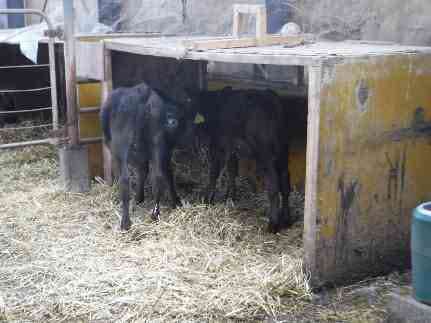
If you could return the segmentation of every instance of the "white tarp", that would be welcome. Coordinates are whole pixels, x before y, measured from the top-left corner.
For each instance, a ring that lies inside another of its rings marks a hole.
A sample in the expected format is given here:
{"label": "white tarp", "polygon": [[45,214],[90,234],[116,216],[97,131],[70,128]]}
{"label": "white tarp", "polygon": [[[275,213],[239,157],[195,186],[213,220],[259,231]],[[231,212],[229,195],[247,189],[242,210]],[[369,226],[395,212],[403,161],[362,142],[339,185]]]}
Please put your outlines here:
{"label": "white tarp", "polygon": [[[37,63],[37,56],[39,43],[44,37],[44,31],[48,29],[46,22],[32,25],[23,28],[15,29],[6,29],[0,30],[0,42],[7,43],[12,43],[19,44],[22,54],[35,63]],[[75,1],[76,14],[76,32],[85,33],[106,33],[111,31],[111,27],[98,23],[95,17],[97,9],[90,9],[82,5],[82,1]],[[60,1],[56,1],[58,5],[52,7],[48,10],[47,14],[54,28],[63,27],[64,18],[63,17],[63,8]],[[31,8],[35,10],[39,8]]]}
{"label": "white tarp", "polygon": [[7,43],[14,43],[19,44],[22,54],[35,63],[37,63],[37,59],[38,47],[39,42],[44,36],[44,32],[47,28],[46,22],[40,24],[31,26],[23,28],[13,30],[7,33],[0,33],[0,42]]}

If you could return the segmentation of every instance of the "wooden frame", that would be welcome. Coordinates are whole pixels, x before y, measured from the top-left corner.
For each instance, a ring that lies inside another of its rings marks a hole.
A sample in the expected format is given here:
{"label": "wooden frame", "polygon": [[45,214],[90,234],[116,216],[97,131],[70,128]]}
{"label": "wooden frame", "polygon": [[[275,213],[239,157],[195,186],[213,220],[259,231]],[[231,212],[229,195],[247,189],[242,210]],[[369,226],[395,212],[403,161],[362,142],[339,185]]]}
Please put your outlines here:
{"label": "wooden frame", "polygon": [[256,19],[256,38],[264,37],[267,33],[267,14],[265,5],[260,5],[238,4],[234,4],[233,7],[233,37],[239,38],[240,33],[240,29],[242,22],[243,15],[255,15]]}

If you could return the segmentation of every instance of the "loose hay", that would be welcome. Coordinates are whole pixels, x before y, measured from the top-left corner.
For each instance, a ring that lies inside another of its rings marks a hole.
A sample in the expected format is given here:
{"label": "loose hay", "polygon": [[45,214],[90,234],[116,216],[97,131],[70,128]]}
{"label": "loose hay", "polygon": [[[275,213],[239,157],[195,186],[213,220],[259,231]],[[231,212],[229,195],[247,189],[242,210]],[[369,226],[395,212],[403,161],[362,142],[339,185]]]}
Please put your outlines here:
{"label": "loose hay", "polygon": [[[0,127],[0,144],[6,144],[26,141],[35,140],[45,139],[49,137],[51,127],[38,127],[45,124],[49,124],[49,121],[41,121],[35,122],[31,120],[26,120],[16,123],[7,125],[3,127]],[[17,128],[24,128],[22,129],[15,129]]]}
{"label": "loose hay", "polygon": [[[302,321],[378,322],[385,316],[380,304],[371,306],[365,301],[355,299],[355,305],[344,304],[342,299],[349,299],[353,289],[336,290],[324,303],[312,295],[302,263],[302,221],[281,234],[276,235],[265,233],[266,219],[263,215],[264,198],[259,194],[247,202],[242,201],[236,205],[220,204],[210,207],[199,204],[197,190],[193,189],[184,201],[184,206],[174,211],[163,210],[161,222],[154,224],[148,218],[150,202],[139,208],[135,208],[132,218],[134,225],[130,233],[122,234],[117,231],[119,208],[116,190],[96,183],[89,194],[64,194],[59,187],[55,153],[50,147],[26,148],[18,152],[0,152],[0,304],[0,320],[50,322],[129,322],[144,321],[159,322],[184,321],[191,322],[214,321],[259,321],[269,317],[275,320]],[[304,198],[296,191],[292,197],[292,208],[300,217]],[[395,285],[383,279],[381,285]]]}
{"label": "loose hay", "polygon": [[61,192],[57,178],[56,163],[49,148],[38,148],[49,157],[42,160],[36,149],[26,149],[19,153],[11,152],[1,156],[0,212],[1,216],[0,239],[0,285],[6,304],[6,314],[9,320],[57,321],[61,320],[132,321],[143,319],[154,321],[194,321],[228,319],[259,319],[267,316],[276,318],[280,313],[292,311],[289,299],[306,300],[311,296],[301,259],[301,243],[302,229],[301,224],[281,235],[265,234],[265,217],[252,215],[246,209],[220,205],[212,207],[196,204],[188,204],[172,212],[164,210],[161,222],[156,224],[144,218],[143,213],[148,214],[147,208],[138,208],[132,218],[135,224],[131,233],[122,234],[117,231],[119,209],[115,191],[103,185],[95,185],[90,194],[66,194]]}

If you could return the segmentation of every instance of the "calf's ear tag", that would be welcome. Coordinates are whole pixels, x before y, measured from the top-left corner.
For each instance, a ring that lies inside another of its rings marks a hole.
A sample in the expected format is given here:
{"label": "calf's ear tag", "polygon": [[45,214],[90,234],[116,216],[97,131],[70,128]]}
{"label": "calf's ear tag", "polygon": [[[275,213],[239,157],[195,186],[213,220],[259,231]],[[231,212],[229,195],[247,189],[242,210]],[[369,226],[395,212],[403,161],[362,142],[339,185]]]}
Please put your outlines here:
{"label": "calf's ear tag", "polygon": [[203,115],[199,113],[197,113],[195,117],[194,123],[196,124],[200,124],[205,123],[205,119]]}

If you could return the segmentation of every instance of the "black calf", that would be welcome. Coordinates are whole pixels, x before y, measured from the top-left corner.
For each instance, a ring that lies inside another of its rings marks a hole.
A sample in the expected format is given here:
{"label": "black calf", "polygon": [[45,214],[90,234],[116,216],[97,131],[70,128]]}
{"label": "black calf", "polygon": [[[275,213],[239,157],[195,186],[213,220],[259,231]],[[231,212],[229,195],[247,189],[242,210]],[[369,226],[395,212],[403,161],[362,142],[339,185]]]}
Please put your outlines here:
{"label": "black calf", "polygon": [[279,97],[273,91],[237,90],[226,88],[221,91],[200,93],[196,101],[198,111],[203,115],[205,122],[201,123],[198,132],[208,141],[210,166],[209,175],[209,184],[207,190],[207,201],[212,202],[215,194],[216,182],[224,165],[227,164],[227,168],[229,181],[226,193],[226,197],[236,198],[235,178],[238,172],[237,157],[242,157],[256,160],[258,169],[263,173],[270,206],[269,213],[269,231],[277,232],[290,224],[288,201],[290,190],[288,167],[288,139],[285,113]]}
{"label": "black calf", "polygon": [[128,162],[136,164],[137,174],[137,202],[142,202],[144,198],[144,184],[148,174],[150,161],[152,166],[151,177],[153,194],[155,199],[155,204],[152,214],[152,219],[158,219],[160,212],[160,201],[162,193],[167,188],[172,207],[174,208],[181,203],[174,186],[173,176],[170,162],[173,149],[186,127],[186,120],[192,119],[187,113],[187,109],[180,107],[157,91],[143,83],[132,88],[119,88],[114,90],[103,106],[101,112],[101,120],[106,145],[111,149],[115,174],[119,177],[120,195],[122,203],[122,209],[121,230],[128,230],[131,225],[129,214],[129,185]]}

